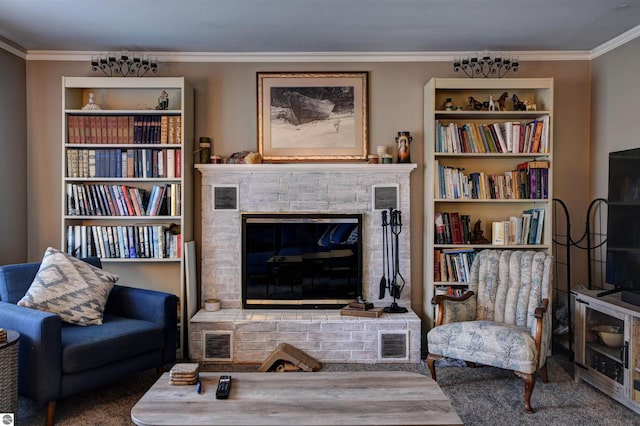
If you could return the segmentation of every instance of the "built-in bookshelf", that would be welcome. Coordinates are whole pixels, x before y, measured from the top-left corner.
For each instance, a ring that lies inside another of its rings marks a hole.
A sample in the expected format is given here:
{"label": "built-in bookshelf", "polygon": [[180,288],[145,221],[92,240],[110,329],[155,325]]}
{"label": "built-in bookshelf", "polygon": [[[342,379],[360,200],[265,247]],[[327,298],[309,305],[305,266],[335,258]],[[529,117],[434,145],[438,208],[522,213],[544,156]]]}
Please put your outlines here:
{"label": "built-in bookshelf", "polygon": [[465,291],[470,267],[476,252],[485,248],[508,249],[528,249],[551,252],[551,217],[553,164],[553,78],[496,79],[461,79],[433,78],[424,87],[425,171],[425,240],[424,313],[431,326],[435,313],[430,301],[435,294],[457,295]]}
{"label": "built-in bookshelf", "polygon": [[[62,143],[64,147],[62,157],[63,187],[61,247],[75,257],[100,256],[104,268],[120,276],[119,284],[168,292],[177,295],[181,302],[185,300],[185,266],[183,244],[193,238],[192,214],[193,90],[183,77],[158,78],[63,77]],[[179,304],[178,357],[183,357],[185,325],[183,311],[184,303]],[[159,110],[159,98],[167,95],[169,107]]]}

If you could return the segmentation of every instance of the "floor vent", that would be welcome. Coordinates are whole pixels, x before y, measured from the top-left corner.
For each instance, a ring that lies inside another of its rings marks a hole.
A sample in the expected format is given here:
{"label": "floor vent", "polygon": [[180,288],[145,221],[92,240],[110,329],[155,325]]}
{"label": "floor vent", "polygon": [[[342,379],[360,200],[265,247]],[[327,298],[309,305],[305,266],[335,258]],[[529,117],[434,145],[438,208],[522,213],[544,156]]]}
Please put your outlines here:
{"label": "floor vent", "polygon": [[203,334],[203,357],[204,361],[233,361],[233,332],[229,331],[205,331]]}
{"label": "floor vent", "polygon": [[379,330],[378,335],[378,359],[381,361],[387,361],[391,360],[396,361],[405,361],[409,359],[409,330],[392,331],[388,330]]}

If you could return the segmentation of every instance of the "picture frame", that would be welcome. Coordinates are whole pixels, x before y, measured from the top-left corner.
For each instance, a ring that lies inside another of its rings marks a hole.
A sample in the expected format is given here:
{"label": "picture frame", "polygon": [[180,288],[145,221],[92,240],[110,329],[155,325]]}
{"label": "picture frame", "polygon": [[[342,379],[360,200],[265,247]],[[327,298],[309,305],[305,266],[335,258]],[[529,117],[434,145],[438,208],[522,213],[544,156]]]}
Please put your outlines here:
{"label": "picture frame", "polygon": [[258,150],[265,162],[325,161],[366,161],[368,128],[368,72],[258,72],[257,80]]}

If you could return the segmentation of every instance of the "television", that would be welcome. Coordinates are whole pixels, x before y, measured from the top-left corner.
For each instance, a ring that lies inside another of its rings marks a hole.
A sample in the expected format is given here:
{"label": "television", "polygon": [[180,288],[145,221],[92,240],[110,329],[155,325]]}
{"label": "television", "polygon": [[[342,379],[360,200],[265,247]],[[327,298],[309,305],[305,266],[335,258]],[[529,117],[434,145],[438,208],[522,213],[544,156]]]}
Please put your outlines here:
{"label": "television", "polygon": [[605,292],[599,295],[610,294],[614,292],[621,292],[621,300],[640,306],[640,148],[626,150],[609,153],[607,237],[606,282],[615,286],[614,290]]}

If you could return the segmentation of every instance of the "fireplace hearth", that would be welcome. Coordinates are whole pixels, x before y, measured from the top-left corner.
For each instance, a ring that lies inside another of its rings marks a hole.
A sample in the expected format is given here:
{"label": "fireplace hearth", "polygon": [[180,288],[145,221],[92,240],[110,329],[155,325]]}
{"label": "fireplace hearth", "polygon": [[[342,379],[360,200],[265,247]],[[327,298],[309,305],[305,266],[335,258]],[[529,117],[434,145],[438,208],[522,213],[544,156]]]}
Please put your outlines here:
{"label": "fireplace hearth", "polygon": [[242,215],[242,299],[244,308],[340,308],[362,296],[362,214],[322,213],[260,213]]}

